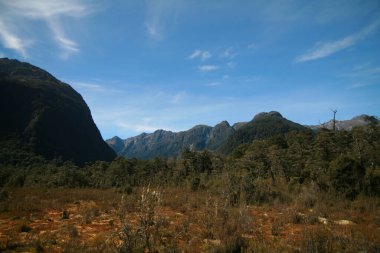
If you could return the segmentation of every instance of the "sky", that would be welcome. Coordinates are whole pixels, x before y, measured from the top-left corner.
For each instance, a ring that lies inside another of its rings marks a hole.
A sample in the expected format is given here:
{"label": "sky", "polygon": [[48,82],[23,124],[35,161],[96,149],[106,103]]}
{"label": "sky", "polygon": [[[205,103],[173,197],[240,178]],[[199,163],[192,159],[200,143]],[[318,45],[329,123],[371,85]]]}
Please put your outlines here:
{"label": "sky", "polygon": [[224,120],[233,123],[251,120],[255,114],[265,111],[278,111],[287,119],[303,124],[315,125],[330,120],[333,115],[332,110],[337,110],[337,119],[348,119],[361,114],[380,116],[380,0],[320,0],[316,1],[286,0],[125,0],[100,1],[90,0],[0,0],[0,56],[25,61],[44,69],[59,79],[69,84],[83,96],[104,139],[116,136],[125,138],[160,129],[175,131],[187,130],[198,124],[215,125]]}

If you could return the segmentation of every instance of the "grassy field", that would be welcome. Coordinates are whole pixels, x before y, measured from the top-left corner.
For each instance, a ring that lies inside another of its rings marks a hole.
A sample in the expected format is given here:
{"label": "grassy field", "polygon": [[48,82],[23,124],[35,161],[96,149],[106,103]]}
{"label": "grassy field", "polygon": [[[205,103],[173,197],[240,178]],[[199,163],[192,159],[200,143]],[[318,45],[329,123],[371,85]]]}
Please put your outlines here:
{"label": "grassy field", "polygon": [[222,252],[380,252],[380,204],[378,199],[360,198],[355,201],[348,201],[320,200],[312,205],[302,196],[290,203],[279,203],[257,206],[231,206],[222,193],[213,193],[201,191],[193,191],[176,188],[164,189],[142,188],[123,193],[115,189],[100,190],[96,189],[43,189],[10,188],[2,190],[0,208],[0,252]]}

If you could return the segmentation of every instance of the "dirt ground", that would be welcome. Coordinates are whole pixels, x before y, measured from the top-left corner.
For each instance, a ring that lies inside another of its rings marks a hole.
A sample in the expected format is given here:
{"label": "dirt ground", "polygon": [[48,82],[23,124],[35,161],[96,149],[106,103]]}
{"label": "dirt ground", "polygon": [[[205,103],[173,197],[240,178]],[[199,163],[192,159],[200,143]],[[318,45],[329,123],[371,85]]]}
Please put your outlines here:
{"label": "dirt ground", "polygon": [[[296,203],[255,206],[229,206],[221,196],[204,192],[193,192],[180,189],[162,189],[158,198],[148,199],[149,195],[142,188],[128,195],[121,193],[114,189],[103,190],[85,189],[22,189],[6,189],[7,194],[0,203],[0,252],[120,252],[128,245],[139,245],[146,251],[167,252],[237,252],[232,249],[240,248],[242,252],[318,252],[311,249],[328,249],[324,252],[376,252],[380,247],[380,212],[377,201],[364,200],[333,205],[321,204],[306,208]],[[141,203],[144,192],[147,199],[147,203]]]}

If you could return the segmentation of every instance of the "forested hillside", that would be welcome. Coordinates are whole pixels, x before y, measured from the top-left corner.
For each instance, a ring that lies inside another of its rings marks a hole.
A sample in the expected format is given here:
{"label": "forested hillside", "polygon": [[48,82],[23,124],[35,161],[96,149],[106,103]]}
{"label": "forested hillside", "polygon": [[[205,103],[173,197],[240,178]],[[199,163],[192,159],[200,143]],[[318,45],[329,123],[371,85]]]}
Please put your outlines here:
{"label": "forested hillside", "polygon": [[[301,131],[292,131],[285,135],[280,135],[266,139],[255,140],[239,146],[228,156],[223,156],[206,151],[191,151],[187,149],[183,150],[181,160],[159,158],[145,161],[134,159],[127,159],[120,157],[111,162],[100,161],[81,167],[69,162],[57,161],[46,161],[39,156],[32,159],[15,161],[11,164],[2,164],[1,186],[86,187],[134,187],[150,184],[164,186],[174,186],[189,187],[193,189],[212,189],[221,182],[237,189],[230,189],[247,203],[261,202],[286,196],[289,189],[297,189],[301,186],[317,186],[320,191],[335,192],[353,200],[359,194],[374,196],[380,195],[380,159],[379,155],[380,145],[380,128],[377,124],[368,126],[356,128],[351,131],[334,131],[323,129],[316,133]],[[265,180],[265,189],[270,190],[271,194],[263,192],[260,188]],[[231,184],[230,179],[237,182]],[[285,184],[288,190],[284,191]]]}

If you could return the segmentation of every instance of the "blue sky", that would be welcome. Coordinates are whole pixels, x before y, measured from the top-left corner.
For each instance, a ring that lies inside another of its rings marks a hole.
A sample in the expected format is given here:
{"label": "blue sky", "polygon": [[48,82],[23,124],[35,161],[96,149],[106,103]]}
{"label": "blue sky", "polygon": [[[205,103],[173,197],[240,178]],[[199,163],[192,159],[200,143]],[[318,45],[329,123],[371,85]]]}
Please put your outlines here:
{"label": "blue sky", "polygon": [[232,123],[250,120],[257,112],[277,110],[286,118],[304,124],[315,124],[329,120],[332,116],[331,109],[338,109],[337,119],[347,119],[359,114],[379,115],[380,101],[380,4],[378,0],[281,1],[197,0],[126,0],[101,1],[61,0],[0,0],[0,56],[29,62],[46,70],[61,80],[70,84],[83,96],[90,108],[95,121],[105,139],[118,135],[123,138],[158,129],[177,131],[186,130],[197,124],[215,125],[224,119]]}

